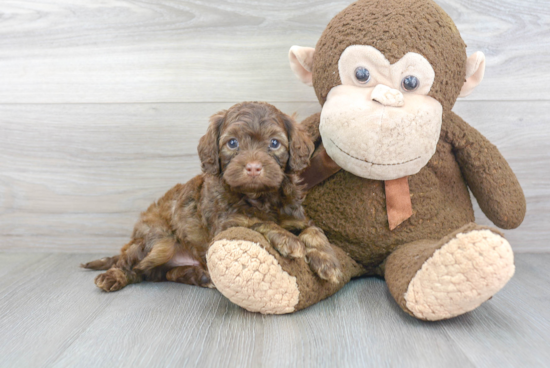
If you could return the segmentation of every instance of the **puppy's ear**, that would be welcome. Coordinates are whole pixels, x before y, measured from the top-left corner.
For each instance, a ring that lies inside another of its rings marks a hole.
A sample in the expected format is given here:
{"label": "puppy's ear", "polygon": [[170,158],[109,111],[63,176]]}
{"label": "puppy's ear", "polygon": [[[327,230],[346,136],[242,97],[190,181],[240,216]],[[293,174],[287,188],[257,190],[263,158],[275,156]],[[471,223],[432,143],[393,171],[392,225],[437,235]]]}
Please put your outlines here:
{"label": "puppy's ear", "polygon": [[220,175],[219,152],[218,141],[221,127],[224,123],[227,111],[223,110],[210,117],[210,124],[205,135],[199,140],[198,149],[198,153],[201,163],[202,172],[209,174],[216,175]]}
{"label": "puppy's ear", "polygon": [[289,140],[289,151],[290,155],[289,164],[290,170],[294,172],[300,172],[308,166],[310,162],[310,158],[314,150],[314,144],[308,134],[295,122],[294,118],[284,115],[284,122]]}

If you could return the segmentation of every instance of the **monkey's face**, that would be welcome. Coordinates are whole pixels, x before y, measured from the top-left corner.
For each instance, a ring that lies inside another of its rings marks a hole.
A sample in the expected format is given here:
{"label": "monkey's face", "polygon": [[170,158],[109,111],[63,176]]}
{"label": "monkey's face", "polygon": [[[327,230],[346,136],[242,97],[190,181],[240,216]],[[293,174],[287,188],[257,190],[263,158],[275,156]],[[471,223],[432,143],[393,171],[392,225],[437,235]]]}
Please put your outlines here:
{"label": "monkey's face", "polygon": [[298,78],[307,85],[312,86],[323,108],[319,127],[322,140],[329,156],[343,169],[361,177],[379,180],[389,180],[415,174],[426,165],[435,152],[440,133],[443,111],[451,111],[457,98],[469,95],[482,80],[485,68],[485,57],[480,51],[466,57],[465,45],[451,18],[432,0],[359,0],[351,4],[332,19],[314,48],[294,46],[289,51],[290,66]]}
{"label": "monkey's face", "polygon": [[450,112],[458,97],[464,97],[471,93],[483,78],[485,67],[485,56],[478,51],[467,58],[465,44],[451,18],[432,0],[358,0],[336,15],[327,26],[317,43],[316,48],[293,46],[289,53],[291,68],[300,80],[313,88],[323,108],[320,125],[321,138],[328,154],[344,169],[362,177],[381,180],[389,180],[417,173],[434,154],[439,137],[443,112]]}
{"label": "monkey's face", "polygon": [[329,93],[321,114],[320,133],[327,153],[342,168],[360,177],[379,180],[389,180],[415,174],[425,166],[435,152],[440,133],[443,109],[440,103],[428,95],[434,81],[435,73],[429,62],[420,54],[409,52],[392,65],[382,53],[372,46],[354,45],[345,49],[339,60],[338,69],[342,84],[332,88]]}

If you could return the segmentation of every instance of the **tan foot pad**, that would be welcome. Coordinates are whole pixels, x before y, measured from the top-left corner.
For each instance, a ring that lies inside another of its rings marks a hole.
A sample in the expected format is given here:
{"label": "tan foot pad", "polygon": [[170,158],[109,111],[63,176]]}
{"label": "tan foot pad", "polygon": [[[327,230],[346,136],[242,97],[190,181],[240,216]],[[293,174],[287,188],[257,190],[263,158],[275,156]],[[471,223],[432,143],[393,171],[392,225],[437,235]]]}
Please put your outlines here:
{"label": "tan foot pad", "polygon": [[488,230],[477,230],[459,234],[434,253],[432,257],[427,260],[411,281],[405,294],[406,306],[416,317],[426,320],[439,320],[454,317],[473,310],[487,300],[504,286],[514,274],[513,253],[509,243],[502,237]]}
{"label": "tan foot pad", "polygon": [[217,289],[226,297],[234,303],[251,312],[259,312],[263,314],[283,314],[293,312],[299,300],[299,292],[295,277],[291,276],[281,268],[277,260],[257,243],[248,241],[228,240],[218,240],[210,248],[207,255],[207,262],[211,278]]}

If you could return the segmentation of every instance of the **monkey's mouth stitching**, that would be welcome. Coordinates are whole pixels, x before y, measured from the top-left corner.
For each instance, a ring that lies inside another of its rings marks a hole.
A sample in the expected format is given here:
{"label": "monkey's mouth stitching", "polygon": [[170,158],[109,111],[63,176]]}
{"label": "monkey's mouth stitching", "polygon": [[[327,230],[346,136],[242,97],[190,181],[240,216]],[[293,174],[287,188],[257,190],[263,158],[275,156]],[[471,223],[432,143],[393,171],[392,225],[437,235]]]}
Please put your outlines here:
{"label": "monkey's mouth stitching", "polygon": [[343,150],[331,139],[332,143],[342,152],[350,157],[373,165],[382,166],[392,166],[405,164],[416,160],[421,158],[420,156],[410,160],[399,163],[381,164],[383,163],[375,163],[356,157],[351,155]]}

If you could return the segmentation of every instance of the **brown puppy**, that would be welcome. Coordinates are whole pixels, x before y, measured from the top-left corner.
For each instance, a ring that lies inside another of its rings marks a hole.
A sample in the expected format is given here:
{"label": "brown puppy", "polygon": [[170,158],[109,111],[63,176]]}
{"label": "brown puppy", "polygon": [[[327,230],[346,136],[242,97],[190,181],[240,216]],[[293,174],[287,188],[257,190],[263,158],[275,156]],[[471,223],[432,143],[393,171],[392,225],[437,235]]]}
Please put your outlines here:
{"label": "brown puppy", "polygon": [[134,229],[131,241],[122,248],[120,255],[90,262],[81,266],[88,269],[109,270],[95,278],[96,285],[106,291],[116,291],[131,283],[165,280],[207,287],[211,287],[205,256],[212,239],[223,230],[238,226],[248,227],[262,234],[283,256],[296,258],[305,256],[311,267],[322,279],[337,283],[341,274],[340,265],[322,230],[313,226],[304,214],[302,206],[303,194],[299,185],[297,173],[307,167],[314,146],[310,139],[291,118],[267,103],[245,102],[213,115],[207,132],[200,140],[198,148],[203,173],[184,184],[178,184],[144,212]]}

